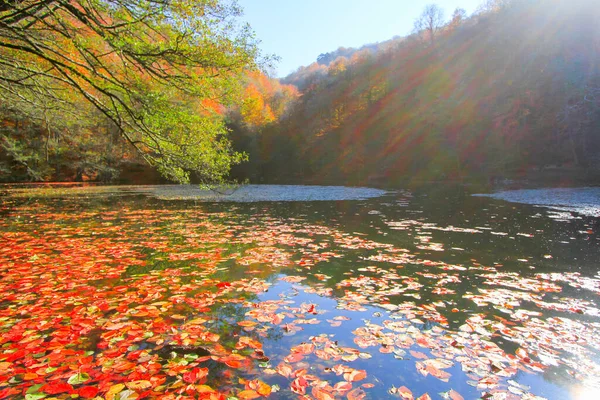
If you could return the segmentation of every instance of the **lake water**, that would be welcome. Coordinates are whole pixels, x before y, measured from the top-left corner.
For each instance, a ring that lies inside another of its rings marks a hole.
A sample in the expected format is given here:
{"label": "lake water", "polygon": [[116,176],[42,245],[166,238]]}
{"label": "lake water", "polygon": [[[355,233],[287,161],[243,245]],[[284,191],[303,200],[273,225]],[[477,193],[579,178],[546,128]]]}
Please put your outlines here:
{"label": "lake water", "polygon": [[[598,218],[588,215],[473,195],[463,188],[431,188],[414,192],[324,187],[258,187],[242,189],[241,203],[197,196],[188,187],[121,187],[0,189],[0,398],[157,398],[287,398],[348,399],[417,398],[449,399],[498,398],[598,399],[600,395],[600,291]],[[265,192],[278,201],[266,201]]]}

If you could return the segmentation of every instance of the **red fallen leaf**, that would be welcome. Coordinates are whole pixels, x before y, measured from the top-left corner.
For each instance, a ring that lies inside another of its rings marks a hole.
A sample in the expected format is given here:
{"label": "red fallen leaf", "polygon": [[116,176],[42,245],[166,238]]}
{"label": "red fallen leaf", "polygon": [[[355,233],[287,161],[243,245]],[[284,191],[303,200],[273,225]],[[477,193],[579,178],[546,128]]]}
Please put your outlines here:
{"label": "red fallen leaf", "polygon": [[58,382],[56,383],[52,383],[42,386],[40,390],[47,394],[51,394],[70,393],[74,390],[73,389],[71,385],[63,382]]}
{"label": "red fallen leaf", "polygon": [[216,284],[217,289],[218,288],[222,288],[229,287],[231,286],[231,283],[227,282],[220,282]]}
{"label": "red fallen leaf", "polygon": [[373,388],[375,385],[371,383],[365,383],[361,385],[361,387],[369,389],[369,388]]}
{"label": "red fallen leaf", "polygon": [[459,393],[452,389],[451,389],[448,393],[450,399],[453,400],[464,400],[464,399]]}
{"label": "red fallen leaf", "polygon": [[212,393],[206,392],[208,393],[199,393],[197,399],[200,400],[226,400],[225,394],[213,392]]}
{"label": "red fallen leaf", "polygon": [[293,392],[299,394],[304,395],[306,392],[306,388],[308,385],[308,381],[307,381],[302,377],[298,377],[292,382],[290,387]]}
{"label": "red fallen leaf", "polygon": [[5,388],[1,390],[0,391],[0,398],[4,399],[5,398],[9,398],[12,396],[16,396],[22,393],[21,392],[19,389],[15,388]]}
{"label": "red fallen leaf", "polygon": [[13,353],[6,357],[4,357],[4,361],[8,362],[12,362],[20,359],[25,357],[27,354],[28,353],[24,350],[17,350],[17,351]]}
{"label": "red fallen leaf", "polygon": [[397,391],[400,397],[406,400],[413,400],[414,398],[412,391],[405,386],[403,386],[397,389]]}
{"label": "red fallen leaf", "polygon": [[365,398],[366,397],[366,393],[359,387],[349,392],[347,395],[348,400],[361,400]]}
{"label": "red fallen leaf", "polygon": [[93,360],[93,356],[89,356],[87,357],[83,357],[79,359],[78,360],[78,364],[83,366],[90,365],[92,364]]}
{"label": "red fallen leaf", "polygon": [[412,350],[410,350],[409,353],[414,357],[420,359],[428,359],[428,356],[425,354],[424,353]]}
{"label": "red fallen leaf", "polygon": [[344,379],[349,382],[354,382],[362,380],[366,378],[368,373],[364,370],[357,370],[353,369],[352,371],[347,372],[343,374]]}
{"label": "red fallen leaf", "polygon": [[303,354],[299,353],[293,353],[284,358],[284,362],[285,361],[289,363],[295,363],[300,361],[304,358]]}
{"label": "red fallen leaf", "polygon": [[96,305],[101,311],[105,312],[109,310],[110,306],[106,300],[99,301],[101,302],[96,303]]}
{"label": "red fallen leaf", "polygon": [[426,393],[416,399],[419,400],[432,400],[430,396],[429,397],[428,393]]}
{"label": "red fallen leaf", "polygon": [[217,360],[224,363],[228,366],[232,368],[239,368],[246,364],[247,362],[246,358],[238,354],[230,354],[230,355],[223,357],[217,358]]}
{"label": "red fallen leaf", "polygon": [[99,390],[95,387],[91,386],[85,386],[87,387],[83,387],[78,390],[78,395],[83,398],[95,398]]}

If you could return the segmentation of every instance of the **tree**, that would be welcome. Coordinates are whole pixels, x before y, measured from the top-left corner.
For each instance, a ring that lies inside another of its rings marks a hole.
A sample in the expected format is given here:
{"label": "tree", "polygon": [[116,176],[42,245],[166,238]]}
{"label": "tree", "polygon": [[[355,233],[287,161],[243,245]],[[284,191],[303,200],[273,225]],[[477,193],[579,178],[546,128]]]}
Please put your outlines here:
{"label": "tree", "polygon": [[223,118],[211,108],[203,107],[204,100],[213,100],[225,105],[233,102],[236,97],[238,75],[256,67],[257,50],[253,35],[248,26],[238,27],[235,19],[241,12],[235,1],[221,0],[0,0],[0,102],[4,107],[33,109],[30,118],[42,120],[35,110],[70,113],[83,121],[89,118],[88,107],[81,104],[88,104],[117,126],[121,136],[166,177],[179,182],[188,182],[191,170],[206,181],[219,181],[225,178],[231,164],[239,162],[243,156],[232,151],[227,138]]}
{"label": "tree", "polygon": [[513,0],[484,0],[479,6],[476,11],[476,13],[482,14],[494,12],[504,9],[510,6],[516,2]]}
{"label": "tree", "polygon": [[437,35],[444,25],[444,10],[435,4],[430,4],[426,5],[421,15],[414,21],[414,32],[420,35],[424,33],[429,40],[431,45],[433,45]]}
{"label": "tree", "polygon": [[456,28],[458,26],[465,20],[466,16],[466,12],[464,9],[460,8],[456,8],[452,15],[450,25],[452,28]]}

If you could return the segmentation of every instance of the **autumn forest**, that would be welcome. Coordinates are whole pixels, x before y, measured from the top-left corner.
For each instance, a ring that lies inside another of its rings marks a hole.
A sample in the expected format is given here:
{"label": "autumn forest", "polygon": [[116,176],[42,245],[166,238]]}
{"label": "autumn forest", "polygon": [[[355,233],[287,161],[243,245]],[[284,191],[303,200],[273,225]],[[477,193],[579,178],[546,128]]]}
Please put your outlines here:
{"label": "autumn forest", "polygon": [[[269,43],[245,21],[241,3],[257,17],[254,0],[0,0],[0,399],[37,400],[253,400],[260,399],[343,400],[600,400],[600,8],[598,0],[485,0],[478,6],[471,0],[406,1],[390,0],[261,0],[257,16],[280,35],[276,21],[304,23],[301,38],[311,45],[321,15],[336,32],[349,27],[361,38],[371,30],[388,40],[332,49],[319,30],[315,61],[277,78],[283,58],[266,51]],[[283,49],[313,58],[286,26]],[[403,34],[388,38],[383,17],[399,18],[405,12]],[[353,16],[370,26],[359,32]]]}
{"label": "autumn forest", "polygon": [[[329,183],[398,185],[407,180],[433,181],[543,176],[545,171],[568,173],[594,181],[600,170],[598,127],[600,123],[600,9],[588,0],[486,1],[471,17],[459,8],[447,17],[439,6],[429,5],[417,19],[412,35],[358,48],[342,48],[319,56],[316,61],[279,80],[267,74],[272,59],[261,54],[250,30],[237,26],[236,37],[227,36],[240,9],[219,6],[214,10],[216,35],[196,41],[159,18],[129,39],[116,31],[131,32],[132,25],[122,23],[120,29],[109,27],[99,14],[112,10],[93,9],[96,19],[79,20],[77,12],[42,19],[48,31],[18,30],[21,19],[36,23],[29,14],[4,13],[0,104],[3,114],[0,141],[0,181],[42,181],[87,180],[151,183],[163,178],[176,181],[247,181],[261,183]],[[155,9],[135,10],[126,3],[113,18],[133,19],[139,13],[153,15]],[[194,24],[201,24],[182,9],[174,9]],[[25,51],[8,44],[21,42],[33,48]],[[166,49],[178,42],[177,47],[170,56]],[[68,56],[57,52],[58,48],[69,49]],[[137,65],[136,73],[127,72],[131,65]]]}

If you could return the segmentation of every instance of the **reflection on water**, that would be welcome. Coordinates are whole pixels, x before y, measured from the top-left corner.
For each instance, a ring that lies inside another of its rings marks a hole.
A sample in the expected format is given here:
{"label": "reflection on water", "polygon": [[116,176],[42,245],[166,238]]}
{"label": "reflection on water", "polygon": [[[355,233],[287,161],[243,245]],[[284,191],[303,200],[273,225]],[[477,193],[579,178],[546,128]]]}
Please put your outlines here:
{"label": "reflection on water", "polygon": [[70,196],[67,188],[57,196],[22,195],[2,198],[0,230],[0,397],[115,398],[186,396],[193,398],[286,398],[304,395],[319,399],[342,398],[416,398],[426,393],[433,398],[566,398],[600,389],[600,322],[598,304],[600,292],[598,233],[593,218],[555,220],[543,209],[471,196],[462,190],[434,190],[416,193],[398,192],[367,200],[310,202],[204,203],[162,200],[135,194],[112,196]]}
{"label": "reflection on water", "polygon": [[539,189],[528,189],[504,191],[491,194],[477,194],[474,196],[482,196],[519,203],[546,206],[559,211],[563,211],[562,215],[569,217],[571,212],[575,212],[579,214],[596,217],[600,217],[600,187],[584,187],[582,188],[561,188]]}

